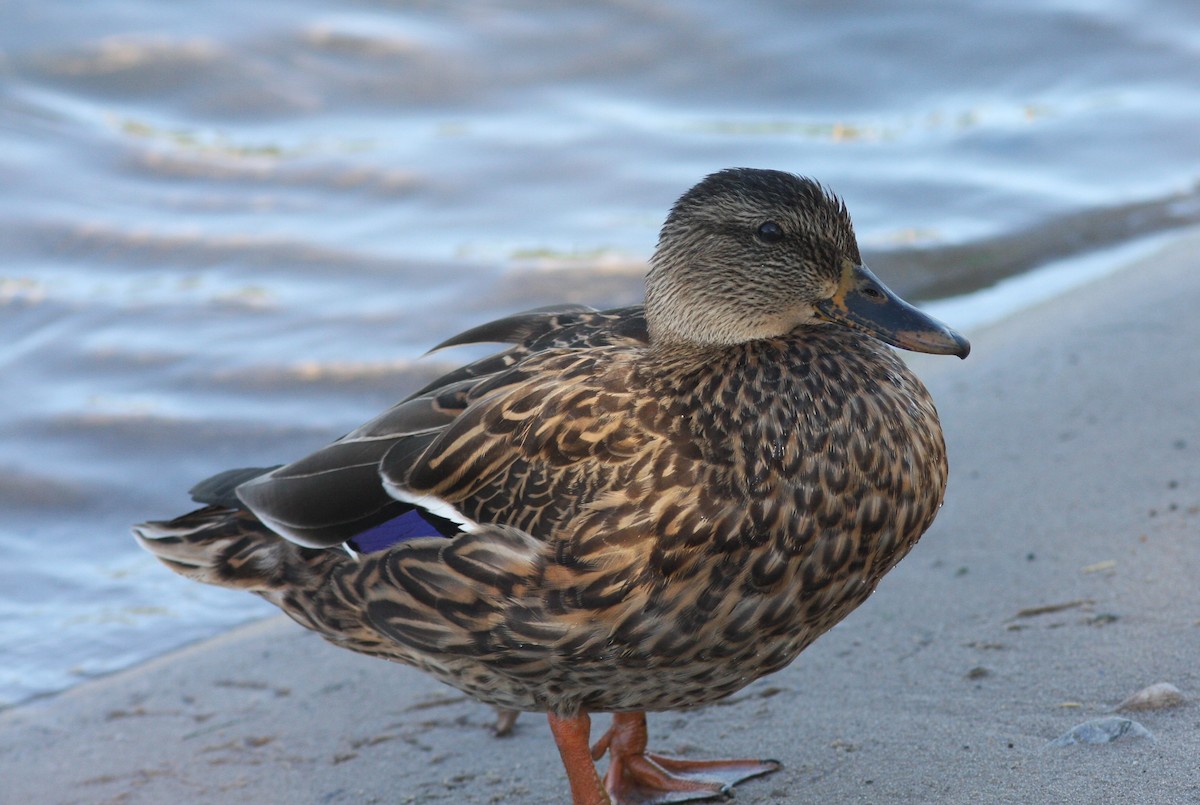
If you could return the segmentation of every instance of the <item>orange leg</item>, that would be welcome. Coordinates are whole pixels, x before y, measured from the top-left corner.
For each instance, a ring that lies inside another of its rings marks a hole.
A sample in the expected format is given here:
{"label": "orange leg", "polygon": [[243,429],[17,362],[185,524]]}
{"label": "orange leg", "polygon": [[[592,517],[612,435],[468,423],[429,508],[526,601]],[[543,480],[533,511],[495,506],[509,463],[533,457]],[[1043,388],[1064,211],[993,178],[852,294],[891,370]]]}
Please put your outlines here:
{"label": "orange leg", "polygon": [[573,805],[612,805],[598,775],[589,749],[590,731],[590,719],[587,713],[581,712],[571,718],[562,718],[551,712],[548,716],[550,726],[560,753],[567,775],[571,791]]}
{"label": "orange leg", "polygon": [[773,760],[723,760],[689,761],[646,752],[647,734],[645,713],[614,713],[612,725],[591,750],[591,760],[598,760],[607,751],[610,755],[610,764],[604,781],[607,791],[617,805],[657,805],[728,796],[732,786],[748,778],[772,772],[780,768],[781,764]]}

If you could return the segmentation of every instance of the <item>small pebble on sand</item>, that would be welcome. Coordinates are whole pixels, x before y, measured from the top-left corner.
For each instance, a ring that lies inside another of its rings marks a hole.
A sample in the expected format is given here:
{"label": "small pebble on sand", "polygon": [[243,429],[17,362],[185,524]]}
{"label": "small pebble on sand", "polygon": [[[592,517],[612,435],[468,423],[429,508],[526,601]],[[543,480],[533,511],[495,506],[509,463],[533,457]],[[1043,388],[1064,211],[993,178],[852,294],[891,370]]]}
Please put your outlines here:
{"label": "small pebble on sand", "polygon": [[1119,712],[1157,710],[1179,706],[1185,701],[1181,690],[1171,683],[1161,682],[1144,688],[1125,699],[1116,709]]}

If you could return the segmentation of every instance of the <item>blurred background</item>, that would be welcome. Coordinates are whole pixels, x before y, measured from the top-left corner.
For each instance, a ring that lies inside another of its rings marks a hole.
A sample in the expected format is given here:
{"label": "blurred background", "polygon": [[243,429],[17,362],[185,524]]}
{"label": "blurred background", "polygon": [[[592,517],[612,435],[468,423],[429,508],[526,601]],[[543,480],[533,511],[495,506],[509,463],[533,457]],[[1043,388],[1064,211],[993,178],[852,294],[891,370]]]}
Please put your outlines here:
{"label": "blurred background", "polygon": [[1191,0],[1049,0],[909,2],[567,2],[284,1],[6,0],[0,9],[0,707],[59,690],[274,611],[251,597],[185,582],[139,551],[127,532],[134,521],[183,513],[190,484],[224,468],[285,462],[338,437],[466,354],[421,355],[429,345],[488,317],[560,300],[609,306],[639,301],[644,267],[669,204],[704,174],[728,166],[772,167],[814,176],[846,198],[868,263],[897,290],[921,302],[964,294],[1060,259],[1104,252],[1200,220],[1200,5]]}

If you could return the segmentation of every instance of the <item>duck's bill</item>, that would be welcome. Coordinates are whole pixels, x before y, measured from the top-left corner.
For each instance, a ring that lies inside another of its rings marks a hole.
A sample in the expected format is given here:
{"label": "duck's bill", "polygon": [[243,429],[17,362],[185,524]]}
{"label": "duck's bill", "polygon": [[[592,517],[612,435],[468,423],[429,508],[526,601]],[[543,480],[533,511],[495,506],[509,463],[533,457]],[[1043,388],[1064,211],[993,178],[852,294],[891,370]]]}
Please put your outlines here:
{"label": "duck's bill", "polygon": [[817,305],[818,313],[829,321],[866,332],[893,346],[919,352],[937,354],[950,354],[965,358],[970,352],[970,342],[959,333],[907,303],[888,288],[866,266],[846,262],[838,289],[834,297]]}

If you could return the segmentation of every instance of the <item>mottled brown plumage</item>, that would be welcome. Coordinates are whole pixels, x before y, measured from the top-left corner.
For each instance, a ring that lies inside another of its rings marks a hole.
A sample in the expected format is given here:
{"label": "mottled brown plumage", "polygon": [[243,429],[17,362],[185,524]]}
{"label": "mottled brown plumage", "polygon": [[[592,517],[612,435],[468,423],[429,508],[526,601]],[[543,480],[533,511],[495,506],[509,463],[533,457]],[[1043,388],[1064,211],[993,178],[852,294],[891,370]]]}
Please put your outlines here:
{"label": "mottled brown plumage", "polygon": [[[139,525],[139,540],[174,570],[202,581],[251,590],[341,647],[414,665],[490,705],[550,713],[578,804],[606,800],[579,758],[577,720],[594,711],[637,713],[710,703],[781,667],[862,602],[932,523],[945,489],[947,465],[937,414],[924,387],[884,342],[931,352],[966,354],[966,340],[905,305],[864,270],[845,208],[817,184],[788,174],[740,169],[714,174],[684,196],[667,219],[647,283],[647,306],[600,313],[576,306],[519,315],[463,333],[448,344],[493,340],[512,344],[507,350],[447,375],[322,451],[242,483],[217,504],[169,522]],[[606,788],[619,801],[684,789],[687,770],[644,753],[645,731],[630,716],[605,738],[614,758]],[[461,524],[448,536],[419,537],[366,556],[343,550],[340,543],[417,506]],[[698,797],[711,796],[738,779],[774,769],[764,761],[691,790]]]}

